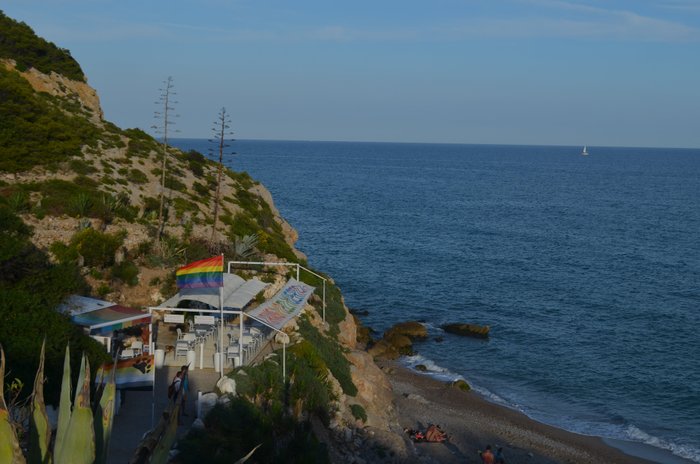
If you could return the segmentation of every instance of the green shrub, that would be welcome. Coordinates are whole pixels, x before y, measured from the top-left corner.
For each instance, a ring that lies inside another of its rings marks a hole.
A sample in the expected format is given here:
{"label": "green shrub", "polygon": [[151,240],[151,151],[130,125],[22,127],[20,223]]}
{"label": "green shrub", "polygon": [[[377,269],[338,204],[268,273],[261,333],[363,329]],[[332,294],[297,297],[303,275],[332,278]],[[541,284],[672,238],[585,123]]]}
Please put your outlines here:
{"label": "green shrub", "polygon": [[252,456],[252,462],[280,464],[302,464],[311,463],[326,464],[330,462],[326,448],[317,441],[308,423],[299,423],[287,417],[267,414],[251,403],[241,398],[232,398],[228,405],[218,405],[212,409],[204,420],[206,429],[202,430],[192,429],[188,435],[178,442],[178,462],[185,464],[198,464],[204,462],[215,464],[225,464],[236,462],[257,446],[261,445]]}
{"label": "green shrub", "polygon": [[166,188],[179,192],[186,192],[187,188],[185,184],[175,178],[171,176],[166,176],[166,179],[165,184]]}
{"label": "green shrub", "polygon": [[111,274],[113,279],[117,279],[125,283],[130,286],[134,286],[138,284],[139,269],[133,262],[129,261],[125,261],[114,265],[111,270]]}
{"label": "green shrub", "polygon": [[73,263],[77,262],[78,257],[78,253],[75,247],[71,247],[60,241],[56,241],[49,247],[49,251],[54,255],[59,263]]}
{"label": "green shrub", "polygon": [[[28,82],[17,74],[0,66],[0,170],[11,172],[25,171],[38,166],[43,166],[51,170],[57,170],[58,164],[72,158],[82,156],[81,148],[85,145],[95,145],[99,130],[81,115],[70,116],[54,106],[47,95],[35,92]],[[14,134],[22,134],[21,138]]]}
{"label": "green shrub", "polygon": [[[6,352],[8,371],[12,372],[12,377],[21,379],[25,385],[32,385],[36,371],[42,339],[47,336],[46,357],[46,375],[45,394],[48,402],[55,404],[58,397],[65,343],[70,341],[73,365],[77,367],[81,353],[85,351],[94,367],[109,359],[103,348],[87,336],[65,316],[56,311],[56,307],[70,294],[87,294],[88,287],[74,264],[52,264],[44,253],[39,250],[29,241],[32,230],[7,208],[0,206],[0,321],[0,339]],[[26,396],[32,392],[30,388],[21,395]]]}
{"label": "green shrub", "polygon": [[129,172],[129,177],[130,181],[136,184],[143,184],[147,182],[148,182],[148,176],[142,171],[138,169],[131,169]]}
{"label": "green shrub", "polygon": [[[325,320],[336,332],[338,324],[344,320],[346,316],[346,310],[342,300],[342,295],[339,288],[331,282],[327,276],[326,284],[326,301]],[[323,281],[319,278],[311,274],[301,271],[300,280],[310,285],[315,287],[314,293],[319,297],[319,301],[312,301],[311,303],[319,315],[323,315],[323,305],[322,301],[323,293]],[[319,271],[313,271],[322,275]]]}
{"label": "green shrub", "polygon": [[103,298],[110,293],[111,293],[112,289],[105,283],[101,283],[96,290],[97,295],[102,298]]}
{"label": "green shrub", "polygon": [[350,363],[344,356],[341,348],[337,341],[331,339],[324,336],[310,323],[306,317],[302,317],[298,319],[299,323],[299,331],[303,337],[311,343],[318,351],[319,356],[323,359],[328,368],[339,383],[344,393],[349,396],[355,396],[357,393],[357,388],[353,383],[350,371]]}
{"label": "green shrub", "polygon": [[89,228],[78,232],[72,237],[69,246],[75,249],[77,253],[83,256],[85,265],[97,267],[107,267],[113,264],[116,250],[123,244],[123,238],[116,235],[108,234],[97,231],[91,228]]}
{"label": "green shrub", "polygon": [[14,59],[19,70],[23,71],[32,67],[48,75],[52,71],[74,80],[85,81],[85,77],[77,61],[71,56],[69,51],[43,39],[37,36],[31,28],[23,22],[18,22],[5,15],[0,10],[0,57]]}
{"label": "green shrub", "polygon": [[56,179],[50,180],[36,184],[28,184],[27,188],[33,191],[39,192],[41,196],[41,207],[48,215],[58,216],[64,214],[75,214],[75,204],[72,203],[80,196],[87,197],[91,203],[93,198],[97,196],[98,192],[90,186],[85,186],[79,183],[74,183]]}
{"label": "green shrub", "polygon": [[204,173],[204,167],[207,162],[206,158],[200,153],[195,150],[191,150],[183,154],[183,158],[187,161],[190,171],[197,177],[201,177]]}
{"label": "green shrub", "polygon": [[360,420],[364,423],[367,421],[367,415],[365,410],[361,405],[357,404],[353,404],[349,406],[354,418]]}
{"label": "green shrub", "polygon": [[16,213],[22,213],[28,211],[30,207],[29,199],[29,195],[25,192],[21,190],[17,190],[10,195],[7,199],[7,203],[11,210]]}
{"label": "green shrub", "polygon": [[80,193],[72,198],[70,205],[70,210],[74,216],[79,217],[86,217],[89,215],[93,205],[93,201],[90,195],[86,193]]}
{"label": "green shrub", "polygon": [[76,174],[85,175],[91,174],[97,171],[95,167],[89,164],[85,161],[81,159],[72,159],[69,164],[70,169],[76,173]]}
{"label": "green shrub", "polygon": [[199,197],[199,198],[204,199],[209,198],[211,195],[211,189],[206,185],[202,183],[198,182],[194,182],[193,184],[193,188],[195,192]]}

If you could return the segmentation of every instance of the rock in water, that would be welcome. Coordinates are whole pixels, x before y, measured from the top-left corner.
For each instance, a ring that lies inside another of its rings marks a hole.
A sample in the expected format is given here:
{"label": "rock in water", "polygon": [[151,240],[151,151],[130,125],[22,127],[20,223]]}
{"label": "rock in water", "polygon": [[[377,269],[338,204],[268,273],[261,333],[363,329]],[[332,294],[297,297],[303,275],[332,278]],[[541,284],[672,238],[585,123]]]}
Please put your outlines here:
{"label": "rock in water", "polygon": [[464,336],[467,336],[479,338],[488,338],[490,329],[489,326],[482,326],[474,324],[458,323],[449,323],[441,326],[446,332]]}

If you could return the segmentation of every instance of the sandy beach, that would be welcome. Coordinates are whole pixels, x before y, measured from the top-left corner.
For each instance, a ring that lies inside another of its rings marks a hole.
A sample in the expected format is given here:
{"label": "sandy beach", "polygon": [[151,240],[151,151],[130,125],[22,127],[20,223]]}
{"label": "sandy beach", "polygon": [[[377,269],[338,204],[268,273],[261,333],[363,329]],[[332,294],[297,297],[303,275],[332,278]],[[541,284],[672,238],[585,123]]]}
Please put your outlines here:
{"label": "sandy beach", "polygon": [[490,444],[494,450],[502,446],[507,463],[551,464],[556,463],[598,464],[603,463],[637,464],[655,462],[626,454],[607,444],[602,439],[572,433],[537,422],[517,411],[489,402],[473,392],[464,392],[432,378],[407,369],[394,362],[383,362],[379,365],[388,375],[394,391],[397,413],[401,427],[423,430],[430,424],[438,424],[449,436],[448,443],[414,443],[415,451],[422,463],[481,463],[478,452]]}

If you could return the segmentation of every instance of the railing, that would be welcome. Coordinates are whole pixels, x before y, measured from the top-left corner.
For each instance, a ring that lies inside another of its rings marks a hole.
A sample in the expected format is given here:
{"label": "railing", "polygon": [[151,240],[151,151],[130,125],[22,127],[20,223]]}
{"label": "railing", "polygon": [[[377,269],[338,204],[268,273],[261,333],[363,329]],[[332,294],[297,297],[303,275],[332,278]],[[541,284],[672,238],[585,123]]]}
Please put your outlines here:
{"label": "railing", "polygon": [[249,265],[275,266],[296,267],[296,280],[300,280],[300,271],[303,270],[312,275],[322,280],[323,284],[322,293],[322,314],[323,320],[325,323],[326,301],[326,285],[327,279],[315,272],[297,263],[281,262],[264,262],[242,261],[228,261],[227,273],[231,273],[232,265],[238,264]]}

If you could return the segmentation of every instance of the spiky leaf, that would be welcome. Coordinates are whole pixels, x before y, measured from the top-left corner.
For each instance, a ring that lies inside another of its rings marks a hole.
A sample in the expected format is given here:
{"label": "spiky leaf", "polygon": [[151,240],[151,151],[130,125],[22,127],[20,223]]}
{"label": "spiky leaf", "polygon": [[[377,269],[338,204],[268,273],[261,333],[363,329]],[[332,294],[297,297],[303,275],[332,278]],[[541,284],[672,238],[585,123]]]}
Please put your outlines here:
{"label": "spiky leaf", "polygon": [[112,426],[115,407],[116,387],[115,383],[116,363],[116,359],[114,365],[108,380],[102,391],[100,401],[96,411],[95,422],[96,456],[95,464],[102,464],[106,462],[109,442]]}
{"label": "spiky leaf", "polygon": [[54,448],[54,457],[59,455],[65,439],[70,420],[72,407],[71,398],[71,378],[70,355],[69,345],[67,343],[64,361],[64,366],[60,398],[56,438]]}
{"label": "spiky leaf", "polygon": [[4,382],[5,360],[4,351],[0,345],[0,463],[24,464],[25,460],[22,454],[14,427],[10,421],[9,412],[4,397]]}
{"label": "spiky leaf", "polygon": [[45,350],[46,341],[45,337],[41,349],[39,366],[36,374],[32,399],[32,414],[30,420],[30,429],[28,458],[30,463],[36,463],[47,464],[51,462],[51,456],[49,450],[51,435],[51,428],[46,411],[43,392],[44,378]]}
{"label": "spiky leaf", "polygon": [[76,399],[66,434],[58,454],[54,455],[54,464],[92,464],[95,459],[95,437],[92,411],[90,405],[90,376],[89,365],[84,354],[82,356],[80,378],[83,383],[76,385]]}

